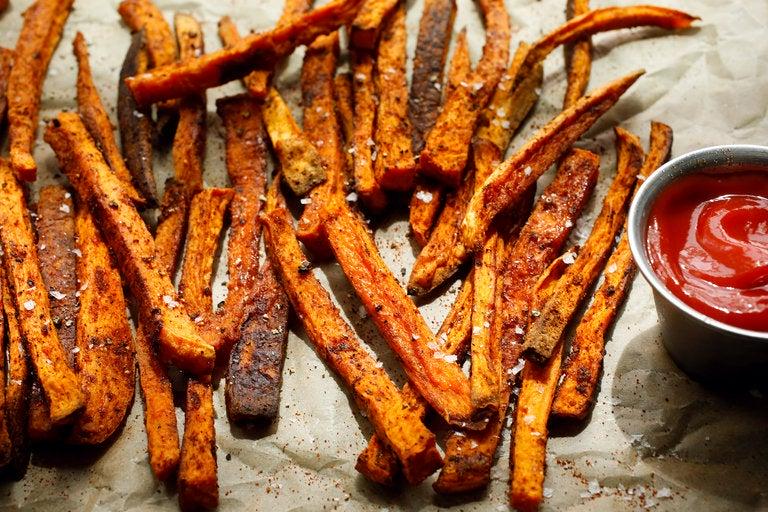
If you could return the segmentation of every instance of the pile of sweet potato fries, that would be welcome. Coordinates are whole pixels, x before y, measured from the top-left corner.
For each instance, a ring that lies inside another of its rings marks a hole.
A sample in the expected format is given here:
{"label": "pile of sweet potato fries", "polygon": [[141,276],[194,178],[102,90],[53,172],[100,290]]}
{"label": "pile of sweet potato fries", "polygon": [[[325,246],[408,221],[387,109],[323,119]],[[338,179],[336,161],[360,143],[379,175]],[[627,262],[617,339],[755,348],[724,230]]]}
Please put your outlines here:
{"label": "pile of sweet potato fries", "polygon": [[[176,477],[179,502],[183,509],[215,508],[219,501],[213,391],[223,373],[228,420],[241,425],[266,425],[277,418],[291,309],[317,351],[369,420],[375,432],[355,466],[366,477],[383,485],[418,484],[439,470],[433,487],[441,495],[485,488],[505,429],[511,432],[509,501],[518,510],[536,510],[543,499],[548,421],[552,415],[582,421],[595,400],[608,331],[636,273],[624,232],[628,205],[637,186],[669,157],[673,133],[664,123],[652,122],[647,155],[636,135],[616,126],[616,169],[589,237],[580,248],[565,246],[595,188],[601,157],[574,145],[644,73],[635,70],[590,90],[591,35],[643,25],[682,31],[698,18],[669,8],[642,6],[589,9],[588,0],[572,0],[567,21],[536,41],[511,47],[513,28],[503,0],[476,0],[485,23],[485,44],[479,62],[471,64],[465,31],[459,32],[450,62],[448,56],[457,5],[454,0],[424,0],[409,86],[404,0],[334,0],[313,9],[309,0],[285,0],[283,14],[274,29],[241,37],[228,16],[218,23],[222,49],[205,53],[201,24],[189,14],[176,13],[171,26],[152,0],[123,0],[117,9],[132,36],[118,79],[119,146],[90,67],[86,33],[72,40],[78,67],[72,95],[78,107],[47,120],[43,137],[53,150],[69,185],[43,187],[32,204],[27,184],[37,179],[34,146],[43,81],[74,0],[37,0],[26,10],[15,50],[0,49],[0,123],[7,117],[10,155],[0,158],[0,270],[3,391],[0,395],[0,463],[12,478],[22,478],[35,443],[102,444],[117,436],[131,406],[138,371],[151,471],[162,482]],[[399,389],[342,315],[313,270],[313,262],[336,260],[368,314],[398,359],[409,382]],[[365,219],[408,203],[412,235],[421,248],[404,290],[381,257]],[[540,97],[545,58],[559,46],[568,46],[567,85],[562,111],[506,159],[509,145]],[[241,78],[245,92],[215,102],[224,130],[230,188],[206,188],[207,89]],[[300,80],[303,121],[299,123],[273,80],[276,64],[300,45],[307,45]],[[427,295],[456,276],[464,282],[438,333],[432,331],[409,295]],[[227,229],[227,298],[214,308],[211,287],[216,254]],[[152,152],[167,150],[162,138],[172,138],[173,178],[157,183]],[[185,387],[183,438],[179,438],[170,368],[182,371]],[[554,166],[554,179],[537,195],[537,179]],[[339,71],[344,53],[348,53],[351,72]],[[427,428],[430,410],[441,428]],[[443,450],[435,436],[448,430]],[[260,263],[262,235],[268,258]]]}

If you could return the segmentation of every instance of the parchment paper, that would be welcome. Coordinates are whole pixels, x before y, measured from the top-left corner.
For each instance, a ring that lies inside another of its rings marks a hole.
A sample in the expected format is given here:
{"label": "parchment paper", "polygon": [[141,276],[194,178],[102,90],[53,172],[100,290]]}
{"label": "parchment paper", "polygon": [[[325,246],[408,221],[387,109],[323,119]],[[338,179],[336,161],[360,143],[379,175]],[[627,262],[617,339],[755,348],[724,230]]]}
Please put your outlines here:
{"label": "parchment paper", "polygon": [[[766,401],[760,391],[715,391],[691,381],[675,367],[663,349],[649,287],[639,276],[609,340],[599,399],[591,417],[582,426],[556,426],[549,444],[545,510],[743,510],[768,508],[768,457]],[[656,30],[623,31],[596,37],[591,88],[642,66],[648,71],[580,143],[602,154],[602,180],[573,241],[585,238],[601,200],[614,164],[612,127],[618,123],[647,139],[650,119],[669,123],[675,131],[674,155],[708,145],[739,142],[762,144],[768,135],[768,37],[768,4],[763,0],[724,2],[720,0],[651,0],[702,16],[695,30],[673,35]],[[436,497],[429,482],[394,493],[370,484],[354,471],[354,461],[372,432],[369,425],[314,352],[297,323],[292,320],[279,423],[256,436],[231,428],[224,413],[223,382],[215,395],[221,510],[430,510],[443,506],[458,510],[506,510],[508,436],[500,450],[489,491],[459,500]],[[23,482],[0,484],[0,510],[177,510],[176,492],[153,480],[147,460],[142,408],[138,397],[122,432],[112,444],[100,450],[51,448],[37,452]],[[113,116],[118,71],[129,42],[129,31],[119,22],[115,1],[77,0],[45,85],[42,116],[51,116],[61,109],[74,109],[75,66],[70,45],[77,29],[89,40],[96,82]],[[222,15],[232,15],[242,31],[272,27],[283,8],[280,0],[156,0],[170,21],[175,11],[191,12],[203,22],[208,50],[219,48],[215,24]],[[351,323],[399,383],[403,379],[389,351],[335,263],[315,271],[332,291]],[[532,41],[564,20],[564,0],[507,0],[515,29],[513,42]],[[377,223],[376,241],[396,276],[403,282],[415,259],[403,211]],[[560,109],[564,90],[563,55],[558,51],[547,60],[542,100],[512,146],[518,146]],[[209,131],[205,178],[208,186],[227,185],[220,125],[212,104],[216,97],[241,90],[237,83],[209,92]],[[455,32],[467,25],[473,59],[478,59],[485,36],[474,2],[460,0]],[[13,47],[28,0],[12,0],[12,8],[0,18],[0,45]],[[420,305],[429,323],[437,329],[458,288],[456,283]],[[296,82],[303,52],[297,51],[282,71],[278,82],[299,115]],[[58,178],[55,159],[40,137],[36,150],[42,184]],[[422,2],[409,2],[407,21],[412,55]],[[222,300],[226,278],[223,263],[216,278],[214,301]],[[631,3],[627,0],[593,0],[594,7]],[[170,159],[159,156],[158,173],[168,173]]]}

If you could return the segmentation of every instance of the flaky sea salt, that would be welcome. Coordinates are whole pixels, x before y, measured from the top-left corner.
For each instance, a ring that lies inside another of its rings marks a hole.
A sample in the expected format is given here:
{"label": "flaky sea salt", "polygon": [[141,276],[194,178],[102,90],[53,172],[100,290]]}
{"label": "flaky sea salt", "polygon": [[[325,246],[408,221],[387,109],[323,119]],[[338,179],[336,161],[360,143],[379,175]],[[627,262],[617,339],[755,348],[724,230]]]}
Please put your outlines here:
{"label": "flaky sea salt", "polygon": [[355,202],[358,200],[358,196],[356,192],[351,192],[346,196],[346,200],[349,202]]}
{"label": "flaky sea salt", "polygon": [[25,309],[26,310],[30,311],[34,309],[36,306],[36,302],[33,300],[29,300],[25,302],[24,301],[23,305]]}
{"label": "flaky sea salt", "polygon": [[66,204],[61,204],[58,210],[64,213],[70,213],[70,207]]}
{"label": "flaky sea salt", "polygon": [[49,291],[50,296],[57,300],[61,300],[65,298],[66,296],[67,295],[56,290],[50,290],[50,293]]}
{"label": "flaky sea salt", "polygon": [[416,194],[416,198],[422,202],[425,203],[429,203],[431,202],[433,198],[433,194],[430,192],[422,190],[419,190]]}
{"label": "flaky sea salt", "polygon": [[530,425],[534,422],[536,418],[535,415],[529,415],[531,414],[524,416],[523,420],[525,424]]}
{"label": "flaky sea salt", "polygon": [[510,369],[510,371],[512,375],[516,375],[522,371],[525,366],[526,362],[524,358],[519,358],[517,364]]}
{"label": "flaky sea salt", "polygon": [[543,497],[546,498],[550,498],[552,497],[554,492],[552,488],[544,487],[543,490]]}
{"label": "flaky sea salt", "polygon": [[527,176],[530,176],[532,173],[532,169],[530,166],[526,166],[524,170],[524,174]]}
{"label": "flaky sea salt", "polygon": [[611,264],[611,265],[607,267],[606,272],[610,274],[616,272],[617,268],[617,265],[615,264]]}
{"label": "flaky sea salt", "polygon": [[305,205],[310,204],[311,204],[312,200],[310,197],[300,198],[300,203]]}
{"label": "flaky sea salt", "polygon": [[514,334],[522,335],[526,332],[524,330],[520,325],[516,326],[514,332],[516,333]]}
{"label": "flaky sea salt", "polygon": [[164,295],[163,298],[164,303],[171,309],[175,309],[177,307],[181,305],[176,301],[169,295]]}
{"label": "flaky sea salt", "polygon": [[576,260],[576,254],[572,252],[569,251],[564,254],[562,259],[565,264],[569,265],[573,264]]}
{"label": "flaky sea salt", "polygon": [[566,219],[565,226],[566,228],[570,228],[573,227],[573,223],[569,218],[567,221]]}
{"label": "flaky sea salt", "polygon": [[73,249],[70,251],[78,257],[82,257],[82,252],[78,249]]}

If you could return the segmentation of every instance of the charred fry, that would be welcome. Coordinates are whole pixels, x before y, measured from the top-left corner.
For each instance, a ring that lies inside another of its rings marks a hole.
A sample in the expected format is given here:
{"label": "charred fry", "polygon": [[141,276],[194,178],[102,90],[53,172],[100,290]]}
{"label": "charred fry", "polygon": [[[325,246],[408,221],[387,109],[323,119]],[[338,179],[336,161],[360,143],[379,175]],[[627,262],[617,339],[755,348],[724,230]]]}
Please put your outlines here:
{"label": "charred fry", "polygon": [[318,353],[337,373],[353,394],[355,400],[371,421],[378,435],[396,453],[408,481],[418,483],[434,471],[441,463],[440,456],[435,446],[434,436],[422,425],[420,416],[409,408],[400,393],[385,372],[359,343],[354,332],[342,318],[327,293],[309,270],[307,262],[292,232],[287,211],[280,207],[263,216],[269,257],[278,270],[287,294],[296,312]]}
{"label": "charred fry", "polygon": [[352,46],[364,50],[374,50],[386,18],[396,7],[398,0],[365,0],[362,4],[353,21],[351,27],[351,42]]}
{"label": "charred fry", "polygon": [[144,105],[178,97],[184,97],[245,76],[253,70],[254,62],[259,62],[263,66],[273,65],[276,60],[289,53],[297,46],[311,43],[316,37],[333,31],[351,20],[362,0],[334,0],[305,14],[286,25],[269,31],[251,35],[244,38],[233,47],[220,50],[189,61],[159,67],[151,71],[127,80],[128,86],[139,104]]}
{"label": "charred fry", "polygon": [[184,309],[178,305],[175,291],[169,277],[156,261],[155,245],[140,216],[121,188],[119,180],[111,172],[87,133],[78,115],[71,113],[62,113],[47,125],[45,140],[53,147],[62,168],[76,189],[81,200],[90,205],[104,236],[119,264],[121,271],[140,307],[140,315],[157,334],[161,355],[180,368],[197,374],[209,372],[214,364],[214,348],[202,339]]}
{"label": "charred fry", "polygon": [[117,10],[125,23],[134,32],[144,31],[146,39],[146,48],[152,63],[152,67],[157,67],[167,65],[176,61],[177,50],[172,30],[158,7],[150,0],[123,0],[119,5]]}
{"label": "charred fry", "polygon": [[27,215],[27,206],[23,191],[7,160],[0,160],[0,223],[4,227],[0,232],[0,242],[3,252],[3,261],[19,323],[21,333],[50,409],[50,419],[55,424],[63,423],[83,406],[83,396],[80,387],[80,381],[67,363],[67,356],[53,327],[48,293],[44,285],[30,220]]}
{"label": "charred fry", "polygon": [[11,165],[17,177],[24,181],[34,181],[36,177],[37,167],[31,152],[36,136],[42,87],[52,55],[59,42],[64,25],[72,8],[73,0],[38,0],[23,13],[24,20],[15,49],[14,63],[8,79],[7,92]]}

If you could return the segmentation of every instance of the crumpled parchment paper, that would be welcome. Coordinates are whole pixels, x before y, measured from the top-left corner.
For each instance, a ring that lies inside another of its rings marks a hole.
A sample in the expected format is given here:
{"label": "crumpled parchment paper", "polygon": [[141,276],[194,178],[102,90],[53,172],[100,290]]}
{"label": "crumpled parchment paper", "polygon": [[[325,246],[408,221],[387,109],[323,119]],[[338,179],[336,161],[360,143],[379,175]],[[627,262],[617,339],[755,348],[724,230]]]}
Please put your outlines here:
{"label": "crumpled parchment paper", "polygon": [[[649,287],[639,276],[609,340],[598,404],[589,419],[582,425],[555,425],[549,445],[544,510],[746,510],[768,507],[767,407],[760,390],[723,391],[696,384],[679,371],[663,349]],[[651,0],[655,3],[686,10],[703,18],[692,31],[674,34],[646,28],[596,36],[591,89],[641,66],[648,72],[579,143],[602,154],[602,181],[571,241],[583,241],[599,206],[614,164],[612,127],[619,123],[647,140],[650,119],[668,122],[675,130],[674,156],[707,145],[739,142],[761,144],[768,138],[768,4],[763,0],[724,2],[720,0]],[[295,319],[291,325],[279,422],[258,435],[244,433],[227,423],[221,384],[215,396],[221,510],[431,510],[442,506],[457,510],[506,510],[508,433],[487,492],[461,499],[436,497],[427,481],[419,487],[386,492],[355,473],[354,461],[373,430],[315,353]],[[124,429],[112,444],[97,450],[56,446],[35,453],[27,477],[21,482],[0,484],[0,510],[177,510],[176,492],[155,481],[148,466],[141,403],[137,398]],[[42,118],[75,107],[75,66],[70,44],[77,30],[88,38],[96,83],[113,116],[118,71],[130,37],[116,13],[117,1],[78,0],[52,62],[43,96]],[[283,6],[279,0],[156,0],[170,21],[175,11],[190,12],[203,22],[208,50],[219,48],[215,22],[223,15],[233,16],[242,31],[266,29],[275,23]],[[316,271],[341,305],[345,315],[399,383],[403,378],[388,348],[365,315],[338,266],[332,263]],[[564,0],[507,0],[514,27],[513,42],[534,40],[564,20]],[[402,212],[377,222],[376,241],[396,276],[404,283],[416,251],[408,239],[406,215]],[[513,143],[513,150],[560,110],[565,82],[562,51],[549,57],[541,102]],[[226,186],[221,128],[213,106],[215,98],[241,90],[235,83],[209,92],[209,131],[205,178],[208,186]],[[460,0],[455,32],[467,26],[473,60],[480,56],[485,34],[474,2]],[[0,17],[0,45],[13,47],[28,0],[11,0],[12,8]],[[296,83],[303,53],[300,49],[282,69],[278,84],[300,116]],[[437,329],[457,290],[457,282],[420,306],[429,323]],[[40,184],[60,179],[54,157],[40,135],[35,154],[40,165]],[[412,56],[422,3],[417,0],[408,3],[409,52]],[[226,278],[223,263],[215,279],[214,302],[222,300]],[[170,158],[160,155],[156,167],[162,180],[169,171]],[[593,7],[631,4],[628,0],[593,0]]]}

